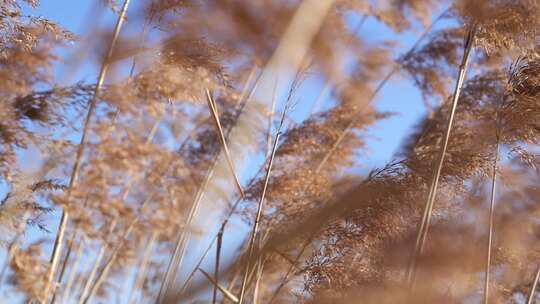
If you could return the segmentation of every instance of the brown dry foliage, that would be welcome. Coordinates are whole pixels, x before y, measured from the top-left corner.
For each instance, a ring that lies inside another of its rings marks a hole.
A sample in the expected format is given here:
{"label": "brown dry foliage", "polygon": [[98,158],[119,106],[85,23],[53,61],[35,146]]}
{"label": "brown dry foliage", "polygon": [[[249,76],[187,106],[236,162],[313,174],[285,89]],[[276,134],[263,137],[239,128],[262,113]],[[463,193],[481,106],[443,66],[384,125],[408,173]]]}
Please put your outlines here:
{"label": "brown dry foliage", "polygon": [[[144,302],[156,301],[171,257],[181,235],[213,236],[224,218],[224,249],[231,260],[223,260],[218,280],[233,294],[238,294],[247,254],[226,244],[232,237],[245,243],[243,230],[228,222],[231,216],[251,226],[265,180],[268,137],[273,137],[275,119],[287,103],[286,122],[281,132],[267,190],[256,257],[265,267],[258,287],[259,302],[290,303],[380,303],[460,303],[481,298],[487,238],[487,205],[496,144],[501,147],[493,252],[490,303],[524,302],[539,264],[539,217],[540,57],[538,51],[540,4],[537,0],[399,0],[379,1],[335,0],[323,20],[295,20],[296,13],[324,2],[271,0],[260,1],[142,0],[143,11],[128,11],[127,26],[141,34],[129,37],[123,31],[109,61],[107,83],[93,96],[97,84],[79,81],[61,85],[55,67],[62,65],[60,47],[82,54],[81,62],[73,62],[74,69],[89,61],[85,47],[92,46],[101,61],[111,39],[110,29],[93,28],[91,35],[78,37],[47,18],[26,15],[39,1],[0,0],[0,176],[8,193],[0,206],[0,227],[8,255],[0,275],[1,289],[18,300],[42,301],[60,210],[70,213],[61,261],[66,267],[59,285],[51,281],[57,302],[70,303],[83,298],[85,284],[97,287],[89,302],[108,302],[120,295]],[[425,100],[428,114],[410,132],[393,161],[366,174],[358,173],[360,154],[368,156],[371,127],[393,115],[378,110],[374,103],[383,87],[394,89],[390,78],[397,73],[415,85]],[[450,95],[460,67],[464,36],[472,25],[478,26],[471,65],[458,105],[442,172],[426,250],[418,259],[418,272],[413,293],[405,283],[405,274],[450,108]],[[205,90],[211,91],[216,100],[218,115],[247,196],[240,198],[224,161],[219,136],[205,102]],[[213,286],[206,281],[177,281],[159,299],[186,302],[207,298]],[[83,118],[93,110],[77,183],[66,189],[79,142]],[[320,112],[305,114],[314,80],[326,82],[331,98]],[[412,50],[400,50],[401,39],[413,31],[429,28],[438,10],[450,9]],[[391,33],[385,42],[356,31],[351,20],[362,20]],[[291,62],[275,68],[277,49],[289,55],[304,47],[303,63]],[[310,34],[309,45],[299,45],[284,39],[293,25]],[[118,14],[121,4],[114,1],[94,1]],[[247,283],[247,302],[253,302],[255,278]],[[212,222],[202,227],[192,220],[192,212],[199,221],[208,214]],[[215,245],[200,268],[213,266]],[[197,247],[188,242],[186,252],[199,256]],[[24,167],[29,158],[35,159],[37,170]],[[146,247],[153,248],[146,264],[142,265]],[[182,263],[181,273],[189,273],[193,265]],[[275,92],[270,89],[277,75],[280,84]],[[138,289],[130,290],[134,279],[141,279]],[[92,267],[103,280],[97,286]],[[277,97],[277,108],[270,107],[274,93]],[[95,96],[96,108],[87,106]],[[297,63],[300,71],[290,70]]]}

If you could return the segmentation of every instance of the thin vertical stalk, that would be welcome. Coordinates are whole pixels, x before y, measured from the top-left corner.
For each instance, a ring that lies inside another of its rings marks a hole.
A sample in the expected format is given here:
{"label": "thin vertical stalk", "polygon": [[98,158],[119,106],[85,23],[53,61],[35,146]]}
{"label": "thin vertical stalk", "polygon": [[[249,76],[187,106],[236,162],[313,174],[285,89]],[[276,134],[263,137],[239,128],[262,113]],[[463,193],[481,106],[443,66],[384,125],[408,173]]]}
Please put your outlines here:
{"label": "thin vertical stalk", "polygon": [[[72,251],[73,244],[75,243],[76,239],[79,234],[79,229],[78,225],[74,225],[74,231],[72,234],[71,238],[68,243],[65,257],[58,277],[56,282],[59,288],[61,286],[61,282],[66,271],[68,266],[69,261]],[[51,304],[53,304],[56,302],[58,289],[55,289],[52,293],[52,295]],[[80,242],[78,246],[81,247],[77,250],[79,251],[78,255],[82,254],[82,242]],[[83,207],[87,205],[88,201],[88,197],[87,196],[84,202]],[[80,256],[77,256],[76,259],[80,259]]]}
{"label": "thin vertical stalk", "polygon": [[485,275],[484,288],[483,303],[488,304],[489,296],[490,267],[491,263],[491,254],[493,237],[494,215],[496,196],[497,174],[499,154],[499,139],[497,135],[497,141],[496,146],[495,157],[493,163],[492,181],[490,202],[489,219],[488,242],[487,246]]}
{"label": "thin vertical stalk", "polygon": [[[164,115],[162,115],[155,121],[149,133],[146,138],[145,143],[146,146],[150,145],[153,140]],[[102,259],[105,257],[105,251],[110,248],[106,243],[101,248],[98,257],[93,266],[91,273],[95,275],[100,267]],[[122,194],[121,201],[126,201],[128,197],[133,184],[133,177],[131,173],[130,174],[123,193]],[[92,291],[92,283],[94,278],[91,275],[85,285],[84,291],[87,293]],[[118,222],[118,216],[116,216],[112,219],[109,230],[111,235],[114,230]],[[151,194],[145,201],[141,207],[142,208],[150,198]],[[84,296],[80,296],[82,300],[88,295],[83,293]],[[99,278],[100,280],[101,273]]]}
{"label": "thin vertical stalk", "polygon": [[277,100],[277,92],[278,78],[277,75],[274,84],[272,95],[272,101],[269,115],[268,116],[267,137],[267,146],[265,155],[268,157],[271,151],[272,143],[272,128],[275,109],[276,104]]}
{"label": "thin vertical stalk", "polygon": [[218,133],[219,137],[226,159],[228,165],[232,175],[234,179],[235,184],[242,198],[245,196],[244,191],[239,180],[234,164],[232,160],[222,127],[220,121],[216,103],[213,97],[211,92],[207,89],[205,90],[207,102],[209,108],[216,128]]}
{"label": "thin vertical stalk", "polygon": [[[67,266],[68,262],[71,252],[72,248],[73,240],[78,231],[77,227],[73,234],[72,238],[69,243],[67,249],[66,257],[63,263],[62,270],[57,280],[58,287],[60,286],[63,276],[65,269]],[[143,26],[141,38],[141,44],[144,43],[147,34],[149,30],[150,25],[155,15],[153,10],[152,13],[149,17],[147,22]],[[111,124],[108,130],[107,136],[111,134],[116,126],[116,121],[120,112],[117,108],[112,118]],[[128,81],[129,82],[132,80],[137,62],[138,57],[138,53],[134,55],[131,66]],[[54,293],[51,303],[54,304],[56,299],[56,293]]]}
{"label": "thin vertical stalk", "polygon": [[540,278],[540,266],[539,266],[537,271],[530,291],[528,296],[527,303],[528,304],[532,304],[534,299],[536,288],[538,284],[538,282]]}
{"label": "thin vertical stalk", "polygon": [[[84,124],[83,131],[77,151],[75,161],[73,166],[68,189],[67,198],[69,200],[74,186],[76,185],[81,164],[81,160],[86,146],[86,139],[88,135],[89,127],[97,102],[99,94],[103,85],[113,51],[117,41],[126,15],[130,0],[125,0],[117,21],[114,32],[109,47],[108,52],[102,64],[95,89],[91,100],[89,106],[88,112]],[[69,218],[69,213],[64,208],[60,221],[50,261],[50,268],[44,288],[41,302],[46,302],[49,295],[49,291],[55,276],[61,254],[65,232]]]}
{"label": "thin vertical stalk", "polygon": [[[158,296],[157,303],[162,303],[171,287],[171,284],[175,284],[178,269],[182,263],[187,245],[190,239],[189,234],[185,231],[179,234],[175,242],[175,247],[172,255],[167,267],[164,279],[161,284]],[[197,212],[200,204],[204,195],[205,190],[214,172],[217,162],[217,156],[215,156],[211,166],[208,170],[202,185],[200,186],[189,212],[186,222],[187,227],[191,224]]]}
{"label": "thin vertical stalk", "polygon": [[81,239],[78,245],[76,252],[74,261],[67,279],[66,286],[63,294],[61,298],[62,299],[62,303],[66,303],[69,299],[70,294],[73,283],[75,279],[79,263],[80,262],[84,246],[84,236],[81,236]]}
{"label": "thin vertical stalk", "polygon": [[[182,231],[178,236],[175,242],[175,247],[167,267],[164,279],[162,280],[156,303],[162,303],[171,284],[171,280],[176,280],[177,271],[183,260],[186,248],[190,238],[186,231]],[[214,172],[217,163],[218,155],[213,158],[212,164],[208,170],[203,182],[198,190],[187,217],[186,224],[189,226],[196,214],[200,203],[203,197],[207,186]],[[255,80],[253,86],[249,89],[249,83],[255,72],[255,68],[253,68],[243,88],[236,111],[235,120],[237,121],[245,106],[251,99],[257,87],[262,75],[260,72]],[[225,137],[227,137],[231,131],[233,126],[230,126],[226,132]],[[185,290],[188,282],[186,282],[182,288],[181,291]],[[194,269],[189,277],[193,276],[197,269]],[[206,251],[208,252],[210,248]]]}
{"label": "thin vertical stalk", "polygon": [[249,245],[248,250],[248,257],[247,259],[242,282],[239,299],[239,303],[242,304],[245,296],[246,286],[250,270],[250,264],[254,251],[256,237],[258,233],[266,193],[270,177],[272,167],[277,149],[279,140],[281,135],[283,125],[286,115],[288,109],[288,105],[286,105],[281,118],[280,124],[277,131],[274,142],[268,166],[266,173],[264,184],[261,196],[258,205],[255,220],[252,231],[250,237]]}
{"label": "thin vertical stalk", "polygon": [[241,273],[242,268],[241,267],[237,267],[232,276],[229,282],[228,288],[231,290],[233,290],[235,286],[236,282],[238,278]]}
{"label": "thin vertical stalk", "polygon": [[408,284],[413,284],[416,272],[417,262],[417,258],[423,251],[431,220],[432,211],[437,192],[438,185],[448,145],[454,118],[458,102],[466,75],[470,54],[473,46],[476,30],[476,25],[472,25],[467,35],[465,42],[464,51],[461,64],[459,68],[459,75],[455,86],[450,113],[448,118],[443,140],[439,152],[438,158],[432,176],[432,180],[429,191],[428,197],[425,204],[423,215],[419,228],[413,254],[411,258],[411,262],[408,268],[407,279]]}
{"label": "thin vertical stalk", "polygon": [[[62,264],[62,268],[60,270],[60,274],[57,279],[56,282],[59,288],[65,273],[66,272],[73,245],[74,242],[77,237],[77,228],[75,225],[75,230],[69,241],[67,246],[66,255]],[[56,299],[57,291],[57,290],[53,291],[51,302],[52,304],[56,303]]]}
{"label": "thin vertical stalk", "polygon": [[218,233],[217,240],[216,252],[215,265],[214,278],[216,283],[214,286],[212,302],[212,304],[216,304],[217,302],[217,292],[219,281],[220,258],[221,255],[222,241],[224,229],[223,225]]}
{"label": "thin vertical stalk", "polygon": [[262,280],[263,273],[264,267],[264,261],[263,260],[260,256],[257,260],[256,273],[255,284],[252,304],[257,304],[258,302],[260,290],[260,284]]}
{"label": "thin vertical stalk", "polygon": [[[260,285],[262,281],[263,273],[265,264],[268,259],[268,255],[258,255],[257,258],[256,265],[253,270],[253,274],[250,280],[254,280],[253,284],[254,284],[253,300],[252,301],[253,304],[257,304],[260,294]],[[260,251],[262,246],[267,240],[270,235],[271,230],[274,223],[275,217],[272,217],[264,234],[259,237],[257,241],[257,251]]]}
{"label": "thin vertical stalk", "polygon": [[93,280],[97,274],[98,270],[98,267],[95,267],[95,265],[100,265],[105,253],[105,248],[103,245],[100,249],[97,257],[93,267],[84,287],[79,300],[78,303],[80,304],[84,303],[84,299],[86,299],[91,289]]}
{"label": "thin vertical stalk", "polygon": [[230,300],[234,303],[238,303],[238,298],[231,292],[214,280],[207,272],[200,268],[197,268],[207,279],[209,281],[221,291],[225,296],[227,298]]}
{"label": "thin vertical stalk", "polygon": [[[125,242],[128,238],[135,227],[135,225],[140,221],[138,216],[132,220],[119,241],[111,253],[109,258],[99,274],[96,279],[94,284],[91,287],[86,298],[81,297],[82,303],[86,304],[95,294],[101,285],[107,277],[109,272],[117,257],[120,250],[124,245]],[[141,205],[140,208],[140,213],[148,203],[148,202],[152,200],[153,195],[149,195]]]}
{"label": "thin vertical stalk", "polygon": [[328,82],[326,82],[322,89],[319,92],[319,93],[315,99],[310,110],[310,115],[311,115],[317,112],[319,108],[320,108],[324,98],[331,88],[331,84]]}
{"label": "thin vertical stalk", "polygon": [[302,247],[298,253],[293,261],[290,261],[290,266],[285,275],[276,289],[273,293],[270,299],[269,304],[273,303],[274,301],[277,297],[282,289],[288,282],[289,277],[292,273],[297,264],[305,250],[309,244],[311,239],[315,236],[316,232],[315,230],[307,239],[302,246]]}
{"label": "thin vertical stalk", "polygon": [[[217,240],[219,232],[215,234],[213,238],[209,244],[201,257],[196,265],[192,270],[192,271],[188,276],[182,287],[180,288],[179,295],[182,295],[183,293],[188,287],[195,274],[202,264],[207,255],[214,244]],[[226,227],[230,219],[236,210],[236,209],[242,201],[242,198],[238,197],[236,201],[229,211],[227,215],[223,221],[220,227]],[[256,180],[256,176],[262,171],[263,167],[261,166],[258,171],[248,184],[250,187]]]}
{"label": "thin vertical stalk", "polygon": [[128,298],[128,304],[133,303],[136,296],[137,291],[142,287],[146,278],[147,271],[150,260],[154,246],[158,236],[158,233],[155,231],[153,231],[146,246],[139,269],[137,272],[135,281],[132,289]]}
{"label": "thin vertical stalk", "polygon": [[[60,270],[60,273],[56,282],[57,282],[58,287],[60,287],[60,285],[66,270],[67,270],[68,263],[72,252],[72,248],[78,233],[78,229],[75,225],[75,230],[73,233],[71,238],[68,243],[67,248],[66,254]],[[56,301],[57,293],[58,289],[56,289],[52,292],[52,296],[51,303],[54,304]]]}

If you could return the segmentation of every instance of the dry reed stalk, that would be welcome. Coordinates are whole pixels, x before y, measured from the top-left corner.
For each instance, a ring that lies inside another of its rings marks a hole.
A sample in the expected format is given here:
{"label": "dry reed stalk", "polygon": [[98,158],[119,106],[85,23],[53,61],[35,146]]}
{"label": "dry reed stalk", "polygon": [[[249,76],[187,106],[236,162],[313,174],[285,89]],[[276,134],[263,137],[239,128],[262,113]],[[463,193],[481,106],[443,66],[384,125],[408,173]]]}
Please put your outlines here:
{"label": "dry reed stalk", "polygon": [[[161,122],[165,115],[161,115],[154,123],[146,139],[145,144],[147,146],[151,144]],[[100,249],[100,251],[91,271],[91,273],[95,275],[101,265],[101,261],[105,256],[106,250],[109,249],[107,244],[104,244]],[[130,173],[128,177],[127,183],[121,198],[122,201],[126,201],[129,195],[131,188],[133,184],[133,174]],[[83,294],[86,296],[80,298],[83,299],[88,295],[84,294],[90,292],[93,290],[92,284],[93,280],[93,276],[90,276],[85,286]],[[110,235],[114,230],[118,222],[118,214],[113,219],[110,224]],[[150,195],[140,208],[142,208],[146,203],[151,196]],[[100,279],[100,277],[97,278]]]}
{"label": "dry reed stalk", "polygon": [[58,290],[61,286],[61,282],[67,269],[68,263],[72,252],[72,248],[78,233],[78,230],[76,226],[71,238],[68,243],[65,257],[60,270],[60,273],[57,279],[56,283],[58,287],[58,288],[54,290],[51,301],[51,304],[57,303],[56,302],[56,298]]}
{"label": "dry reed stalk", "polygon": [[[236,267],[236,268],[229,282],[228,288],[231,290],[233,290],[233,289],[236,284],[236,282],[241,273],[241,267]],[[243,251],[247,250],[247,246],[246,248]]]}
{"label": "dry reed stalk", "polygon": [[[257,87],[259,78],[260,78],[261,74],[259,74],[255,80],[254,80],[257,68],[255,64],[251,69],[245,82],[240,95],[239,98],[239,102],[241,103],[245,100],[250,100],[252,96]],[[250,84],[254,81],[253,87],[249,90]]]}
{"label": "dry reed stalk", "polygon": [[257,261],[255,285],[253,295],[253,299],[252,303],[255,304],[259,303],[258,298],[259,300],[260,294],[259,296],[260,290],[260,285],[262,281],[264,266],[264,262],[263,262],[260,257]]}
{"label": "dry reed stalk", "polygon": [[[76,184],[81,164],[81,160],[86,146],[86,138],[89,130],[89,126],[96,106],[97,100],[105,79],[109,65],[109,61],[112,56],[114,48],[118,39],[129,5],[130,0],[125,0],[117,21],[107,54],[103,61],[98,78],[96,86],[91,99],[87,115],[84,124],[83,131],[77,151],[75,160],[72,171],[68,188],[67,200],[69,200],[73,188]],[[61,254],[65,232],[69,218],[69,212],[64,208],[60,221],[50,261],[51,265],[40,302],[47,302],[50,288],[55,276]]]}
{"label": "dry reed stalk", "polygon": [[245,196],[244,191],[239,180],[234,164],[232,160],[222,127],[220,121],[216,103],[213,97],[211,92],[207,89],[205,91],[208,106],[210,110],[212,118],[219,136],[220,141],[226,158],[227,163],[232,174],[234,179],[235,185],[240,194],[241,198]]}
{"label": "dry reed stalk", "polygon": [[[188,276],[186,280],[180,289],[177,295],[182,295],[188,287],[194,275],[206,257],[212,247],[217,240],[219,231],[214,236],[201,257],[193,269]],[[227,215],[221,224],[221,227],[225,228],[230,219],[243,199],[239,197],[237,199],[229,211]],[[261,166],[258,171],[248,184],[248,188],[251,185],[256,182],[256,178],[260,172],[262,172],[264,166]],[[229,288],[230,289],[230,285]]]}
{"label": "dry reed stalk", "polygon": [[[254,267],[255,284],[254,289],[253,295],[253,299],[252,303],[257,304],[260,296],[260,285],[262,282],[264,267],[268,259],[268,255],[263,256],[257,256],[257,262],[256,267]],[[265,233],[265,235],[261,237],[258,241],[258,249],[260,252],[261,246],[268,238],[272,229],[272,222],[269,227]]]}
{"label": "dry reed stalk", "polygon": [[310,115],[312,115],[317,112],[321,105],[321,104],[323,101],[324,96],[330,91],[331,85],[329,82],[326,82],[323,88],[322,88],[317,96],[314,101],[310,110]]}
{"label": "dry reed stalk", "polygon": [[273,121],[275,109],[277,98],[277,93],[278,77],[276,77],[274,84],[272,95],[272,101],[269,115],[268,116],[267,137],[267,144],[265,156],[268,157],[271,151],[272,143],[272,131]]}
{"label": "dry reed stalk", "polygon": [[297,264],[299,261],[304,252],[311,241],[312,238],[316,236],[316,231],[313,231],[303,244],[300,250],[293,261],[286,260],[290,262],[291,265],[289,267],[283,278],[276,289],[273,293],[268,304],[272,304],[277,297],[284,286],[288,283],[289,277],[293,272],[294,268],[297,267]]}
{"label": "dry reed stalk", "polygon": [[[117,243],[110,256],[106,263],[99,274],[95,282],[91,287],[86,298],[81,297],[82,303],[85,304],[94,296],[101,285],[107,277],[109,272],[125,242],[128,238],[135,227],[135,226],[139,221],[140,219],[137,215],[130,223],[119,242]],[[140,208],[140,213],[148,203],[154,197],[150,194],[141,205]],[[105,246],[101,248],[106,248]]]}
{"label": "dry reed stalk", "polygon": [[407,272],[407,283],[412,286],[415,276],[418,256],[422,253],[428,232],[429,227],[431,220],[432,211],[436,195],[439,180],[442,169],[452,127],[454,117],[460,95],[466,75],[469,58],[470,53],[474,44],[476,29],[476,25],[473,24],[468,32],[465,42],[463,55],[461,64],[459,68],[459,74],[456,83],[452,100],[452,105],[447,122],[446,128],[436,164],[434,168],[433,174],[428,196],[419,228],[416,241],[415,246]]}
{"label": "dry reed stalk", "polygon": [[239,299],[231,292],[227,289],[214,280],[215,279],[202,269],[200,268],[197,269],[215,286],[225,295],[225,297],[234,303],[239,303]]}
{"label": "dry reed stalk", "polygon": [[[190,239],[189,233],[184,231],[178,235],[173,253],[169,261],[165,275],[160,287],[157,303],[162,303],[165,299],[171,287],[171,284],[175,284],[176,282],[177,273],[178,269],[182,263],[188,243]],[[214,172],[217,162],[218,157],[216,154],[211,166],[208,170],[203,182],[199,188],[188,214],[186,222],[186,226],[190,226],[199,208],[200,203],[204,195],[205,190]]]}
{"label": "dry reed stalk", "polygon": [[89,276],[84,287],[78,302],[80,304],[84,303],[84,299],[86,299],[87,298],[92,286],[92,282],[93,282],[96,275],[97,275],[98,269],[100,267],[96,267],[96,265],[100,265],[101,261],[104,257],[105,253],[105,247],[101,246],[91,271]]}
{"label": "dry reed stalk", "polygon": [[[219,283],[219,276],[220,262],[222,243],[223,235],[225,226],[221,226],[220,230],[218,233],[216,250],[215,265],[214,279],[216,283]],[[217,284],[215,284],[214,287],[213,293],[212,304],[216,304],[217,302]]]}
{"label": "dry reed stalk", "polygon": [[158,235],[157,231],[153,231],[146,245],[146,249],[145,250],[139,267],[137,271],[135,281],[133,287],[130,292],[128,299],[128,304],[132,304],[135,300],[136,294],[142,287],[146,278],[148,267],[154,246],[156,242]]}
{"label": "dry reed stalk", "polygon": [[[67,266],[68,262],[72,249],[72,245],[75,237],[78,231],[76,227],[69,244],[68,242],[66,256],[64,260],[61,272],[57,280],[58,287],[60,286],[65,270]],[[141,39],[141,43],[144,43],[147,34],[149,30],[149,27],[152,21],[155,16],[155,12],[152,12],[148,19],[144,24],[142,31]],[[117,108],[113,115],[111,120],[111,124],[107,130],[106,137],[110,136],[116,127],[116,122],[120,112]],[[132,80],[135,70],[136,64],[137,66],[138,53],[136,53],[133,58],[128,79],[128,83]],[[55,292],[52,299],[51,304],[55,304],[56,294]]]}
{"label": "dry reed stalk", "polygon": [[62,296],[62,303],[65,303],[69,298],[72,286],[76,276],[78,266],[83,252],[84,244],[84,236],[81,236],[81,239],[78,245],[76,252],[75,259],[72,266],[71,265],[71,270],[67,280],[63,295]]}
{"label": "dry reed stalk", "polygon": [[[401,56],[395,61],[392,69],[384,76],[368,99],[365,105],[360,109],[359,114],[362,114],[369,104],[370,105],[388,82],[399,70],[399,60],[408,56],[413,53],[420,44],[431,31],[438,22],[448,13],[449,9],[446,9],[427,27],[417,39],[413,45],[405,54]],[[321,161],[316,168],[315,173],[320,173],[324,166],[343,141],[348,131],[361,120],[361,115],[357,115],[354,119],[350,121],[340,134],[329,150],[325,154]],[[287,284],[288,280],[301,256],[309,244],[309,239],[314,236],[314,232],[311,237],[304,243],[300,251],[293,261],[289,261],[291,264],[284,277],[273,294],[269,302],[271,304],[276,298],[284,286]],[[359,29],[365,20],[362,20],[358,26],[357,30]],[[321,91],[317,99],[325,92]]]}
{"label": "dry reed stalk", "polygon": [[540,279],[540,266],[539,266],[537,271],[527,299],[527,304],[532,304],[534,301],[534,299],[536,288]]}
{"label": "dry reed stalk", "polygon": [[256,237],[258,233],[259,226],[262,215],[262,210],[264,205],[264,201],[267,188],[273,163],[277,149],[287,111],[289,107],[289,103],[287,103],[284,110],[282,115],[281,120],[276,133],[272,150],[265,177],[264,184],[260,199],[258,205],[255,220],[252,231],[250,237],[249,245],[248,250],[248,255],[244,272],[240,293],[239,299],[239,303],[242,304],[245,294],[250,268],[250,262],[252,258],[254,252],[254,248]]}
{"label": "dry reed stalk", "polygon": [[486,258],[486,262],[485,277],[484,286],[483,303],[488,304],[489,296],[489,287],[490,273],[491,257],[493,234],[494,218],[495,202],[497,179],[497,175],[499,152],[499,139],[497,135],[497,141],[496,146],[495,157],[493,163],[492,180],[490,202],[489,219],[488,240]]}
{"label": "dry reed stalk", "polygon": [[[76,224],[74,227],[71,239],[69,240],[66,252],[66,255],[62,264],[62,267],[59,275],[56,282],[57,282],[58,288],[61,287],[61,282],[67,269],[68,264],[70,256],[71,256],[72,248],[77,236],[79,235],[79,228]],[[52,296],[51,303],[52,304],[56,303],[56,298],[58,289],[55,289]],[[82,254],[82,247],[83,245],[81,241],[78,246],[80,247],[77,254],[76,259],[80,259],[80,254]],[[86,206],[88,202],[88,197],[84,200],[83,206]]]}
{"label": "dry reed stalk", "polygon": [[[177,271],[183,260],[189,238],[186,231],[182,231],[178,236],[175,242],[175,247],[167,267],[164,279],[162,280],[158,295],[157,303],[162,303],[171,285],[171,280],[176,280]],[[201,185],[198,190],[187,217],[186,224],[188,226],[190,225],[196,214],[209,182],[217,165],[218,155],[216,155],[213,160]],[[253,67],[244,86],[241,94],[242,98],[239,99],[236,111],[235,120],[233,121],[237,122],[243,111],[246,105],[251,99],[257,87],[262,75],[262,71],[255,80],[253,86],[249,89],[249,82],[255,72],[255,67]],[[226,139],[235,125],[231,125],[226,132],[225,137]],[[190,276],[191,278],[196,271],[195,268]],[[180,291],[181,293],[184,289],[183,287]]]}
{"label": "dry reed stalk", "polygon": [[[288,66],[297,71],[301,61],[307,51],[309,45],[322,24],[324,17],[333,5],[333,1],[324,1],[306,0],[301,3],[287,29],[280,40],[277,48],[263,71],[259,76],[254,87],[256,87],[266,70],[274,69],[286,62]],[[165,279],[161,286],[158,300],[159,304],[163,298],[164,285],[168,285],[171,263],[169,263]],[[309,22],[304,21],[308,19],[313,20]],[[250,272],[246,270],[246,276]],[[245,282],[243,282],[243,288],[245,288]],[[240,120],[240,115],[236,118]],[[309,15],[310,18],[304,18]]]}

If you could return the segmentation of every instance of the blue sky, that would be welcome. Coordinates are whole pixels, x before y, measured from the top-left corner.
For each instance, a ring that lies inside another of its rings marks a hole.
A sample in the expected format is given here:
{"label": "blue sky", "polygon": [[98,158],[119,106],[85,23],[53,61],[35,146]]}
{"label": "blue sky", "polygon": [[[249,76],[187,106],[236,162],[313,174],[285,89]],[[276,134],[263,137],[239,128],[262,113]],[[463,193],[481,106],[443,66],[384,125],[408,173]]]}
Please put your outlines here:
{"label": "blue sky", "polygon": [[[367,133],[371,134],[368,140],[370,153],[360,157],[361,163],[367,168],[383,165],[390,160],[401,143],[402,139],[425,112],[420,93],[410,82],[398,75],[393,77],[392,81],[381,91],[374,105],[378,110],[393,112],[394,116],[383,121],[370,128]],[[48,17],[79,36],[91,33],[94,28],[113,28],[115,15],[108,9],[97,9],[96,0],[42,0],[38,8],[28,12]],[[95,81],[98,72],[95,64],[91,62],[80,67],[75,75],[65,73],[66,69],[73,68],[68,64],[59,64],[56,68],[57,73],[63,84],[69,84],[80,80]],[[396,37],[392,31],[381,25],[372,18],[368,18],[358,34],[374,43],[392,39]],[[305,116],[320,88],[320,80],[315,79],[308,82],[308,87],[293,115],[299,119]],[[406,32],[401,35],[397,56],[407,50],[415,41],[419,33],[413,32]],[[136,1],[133,2],[128,14],[127,31],[137,31],[135,27],[130,27],[129,16],[134,13],[139,14]],[[61,55],[72,55],[70,49],[61,50]],[[328,101],[328,93],[323,103]],[[122,32],[126,34],[126,28]],[[91,49],[89,55],[93,54]],[[351,24],[357,21],[352,20]]]}
{"label": "blue sky", "polygon": [[[361,174],[375,167],[379,167],[390,161],[405,137],[411,130],[414,124],[425,114],[425,110],[420,93],[407,79],[396,76],[386,86],[378,96],[374,105],[378,110],[393,112],[395,115],[378,123],[367,130],[369,135],[367,139],[369,153],[360,155],[358,160],[359,166],[350,170]],[[90,34],[98,28],[112,28],[116,16],[108,9],[96,9],[97,0],[42,0],[38,9],[32,10],[25,8],[29,14],[46,16],[76,34],[81,36]],[[96,65],[87,60],[87,64],[82,65],[75,73],[66,73],[72,68],[69,61],[56,65],[56,71],[62,84],[69,84],[82,80],[89,82],[95,81],[97,74]],[[311,108],[311,103],[321,88],[321,81],[317,79],[310,79],[306,84],[303,96],[295,110],[293,117],[299,120],[306,116]],[[373,42],[379,42],[396,37],[391,31],[370,18],[362,27],[359,34]],[[419,33],[415,32],[406,32],[400,36],[400,47],[396,57],[406,51],[415,41]],[[140,31],[140,29],[130,26],[129,17],[132,13],[139,14],[140,10],[134,0],[134,5],[129,10],[127,32]],[[236,242],[227,242],[226,255],[232,255],[236,246],[240,244],[242,240],[239,236]],[[228,228],[239,230],[238,236],[247,228],[239,221],[234,221]],[[194,244],[200,241],[200,245],[193,248],[205,249],[208,236],[194,240]],[[68,49],[62,49],[61,56],[67,58],[72,55],[72,51]],[[193,263],[199,255],[195,253],[189,257],[188,264]],[[95,52],[91,49],[87,49],[89,58],[95,59]],[[204,268],[211,269],[213,263],[209,262]],[[49,222],[55,227],[57,221],[54,219]],[[211,231],[215,231],[218,227],[206,227]],[[322,102],[327,104],[331,101],[327,98]],[[72,46],[77,48],[77,42]]]}

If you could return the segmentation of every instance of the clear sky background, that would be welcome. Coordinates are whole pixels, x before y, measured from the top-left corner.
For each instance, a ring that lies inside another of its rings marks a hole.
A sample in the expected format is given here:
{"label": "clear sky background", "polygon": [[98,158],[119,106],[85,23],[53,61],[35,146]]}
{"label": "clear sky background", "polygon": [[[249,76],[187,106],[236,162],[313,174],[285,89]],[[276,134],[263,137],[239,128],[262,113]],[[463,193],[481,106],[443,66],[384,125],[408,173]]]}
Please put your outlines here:
{"label": "clear sky background", "polygon": [[[405,136],[410,133],[414,125],[426,112],[421,95],[408,79],[397,76],[383,89],[376,99],[374,106],[381,111],[389,111],[395,113],[395,115],[378,123],[367,130],[369,153],[360,155],[358,159],[358,167],[350,169],[355,172],[364,173],[374,168],[382,166],[393,159],[394,154],[399,148]],[[90,34],[98,28],[112,28],[116,17],[109,9],[101,10],[96,9],[97,0],[41,0],[40,6],[36,9],[25,8],[28,14],[45,16],[78,35],[82,36]],[[72,84],[78,81],[95,82],[98,73],[95,62],[95,50],[89,46],[87,63],[74,73],[70,73],[71,67],[68,61],[59,63],[54,69],[61,80],[60,85]],[[292,115],[295,120],[302,120],[310,110],[313,100],[321,88],[321,81],[317,79],[311,79],[306,84],[302,92],[303,99],[300,100]],[[369,17],[358,34],[374,43],[395,38],[392,32]],[[395,57],[407,51],[416,40],[422,29],[401,34],[399,51]],[[234,248],[242,242],[242,232],[246,229],[238,219],[230,225],[229,229],[239,229],[237,242],[225,242],[230,248],[226,249],[225,255],[234,254]],[[121,33],[142,31],[135,25],[130,25],[129,16],[141,13],[140,8],[136,7],[139,1],[135,0],[128,14],[127,28]],[[206,242],[213,232],[204,237],[197,240],[191,245],[199,243],[200,247],[196,246],[193,248],[206,248]],[[49,222],[53,231],[56,227],[60,210],[58,210]],[[199,255],[195,249],[190,251],[190,257],[187,262],[193,264]],[[74,54],[67,48],[60,51],[62,58],[68,58]],[[212,270],[212,260],[205,267]],[[212,231],[216,231],[218,227],[205,227]],[[323,104],[330,101],[328,96]],[[358,20],[351,20],[352,25]],[[77,41],[73,47],[77,47]]]}

